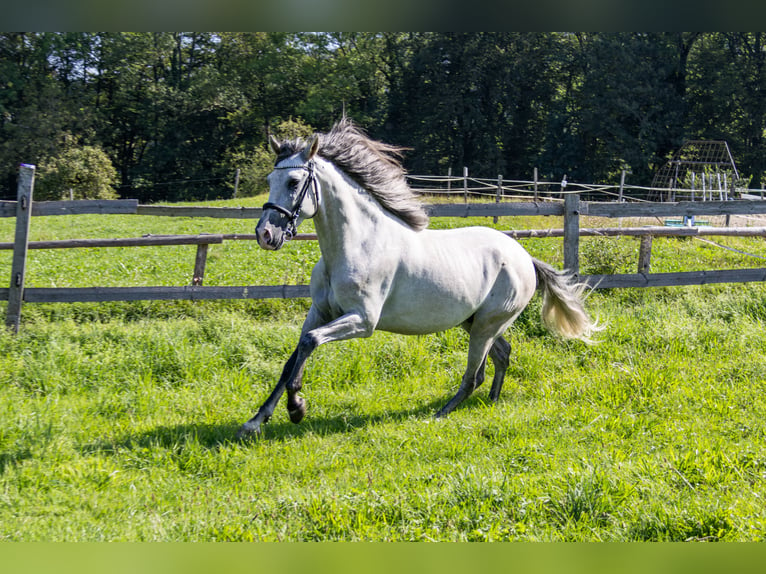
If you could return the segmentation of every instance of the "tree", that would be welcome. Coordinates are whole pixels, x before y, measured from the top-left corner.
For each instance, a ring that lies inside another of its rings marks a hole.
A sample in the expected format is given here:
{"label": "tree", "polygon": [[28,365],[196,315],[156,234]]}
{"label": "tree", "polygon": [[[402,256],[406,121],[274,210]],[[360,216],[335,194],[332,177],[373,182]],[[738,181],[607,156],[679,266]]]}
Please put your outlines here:
{"label": "tree", "polygon": [[444,173],[448,167],[458,170],[467,165],[473,172],[487,175],[530,173],[544,147],[546,112],[557,95],[561,72],[555,56],[560,49],[560,40],[556,34],[509,33],[424,34],[410,37],[410,55],[391,90],[387,121],[401,134],[400,142],[416,149],[408,164],[416,171]]}
{"label": "tree", "polygon": [[685,101],[686,61],[696,34],[685,37],[673,34],[605,33],[606,34],[577,34],[572,46],[575,50],[572,60],[577,76],[568,83],[569,113],[567,146],[571,163],[568,170],[570,177],[584,181],[615,181],[621,169],[630,169],[632,181],[645,185],[651,182],[653,172],[682,141],[687,110]]}
{"label": "tree", "polygon": [[214,34],[144,33],[139,34],[103,34],[99,42],[98,110],[103,128],[104,146],[115,159],[121,178],[121,192],[144,201],[160,199],[207,199],[227,194],[224,182],[234,177],[230,167],[223,162],[227,149],[236,137],[235,128],[228,119],[242,102],[222,79],[216,56],[220,41]]}
{"label": "tree", "polygon": [[4,195],[10,199],[15,199],[17,170],[19,163],[38,163],[39,158],[55,152],[56,145],[72,119],[66,97],[54,75],[50,59],[51,39],[50,35],[31,33],[0,33],[0,188],[4,188]]}
{"label": "tree", "polygon": [[[274,155],[265,143],[249,150],[242,149],[233,153],[230,162],[240,170],[239,186],[237,192],[238,196],[254,196],[264,192],[268,189],[266,177],[272,170],[274,165]],[[301,138],[307,141],[314,133],[314,128],[297,120],[289,119],[276,124],[273,135],[279,140]]]}
{"label": "tree", "polygon": [[369,131],[374,131],[379,125],[384,116],[387,81],[386,75],[388,64],[385,59],[385,39],[382,34],[363,32],[301,34],[298,38],[305,51],[310,55],[303,67],[306,86],[306,92],[296,111],[311,124],[328,128],[345,113]]}
{"label": "tree", "polygon": [[766,178],[766,70],[766,33],[533,33],[505,32],[467,33],[0,33],[0,191],[12,199],[19,162],[43,164],[44,158],[62,158],[69,149],[65,135],[76,134],[79,146],[103,150],[119,173],[118,194],[145,201],[206,199],[229,196],[236,168],[241,169],[241,186],[255,193],[263,170],[268,167],[267,136],[290,119],[325,132],[344,112],[376,138],[413,149],[404,159],[408,170],[425,173],[461,172],[463,165],[478,176],[528,177],[536,166],[542,176],[556,179],[565,174],[573,181],[615,181],[626,167],[632,183],[650,183],[654,171],[686,138],[727,139],[745,179],[751,175],[756,183]]}
{"label": "tree", "polygon": [[766,182],[766,143],[763,138],[766,131],[766,33],[718,33],[705,35],[695,51],[690,55],[689,102],[692,112],[689,117],[688,132],[696,139],[722,139],[729,143],[743,179],[749,179],[757,186]]}

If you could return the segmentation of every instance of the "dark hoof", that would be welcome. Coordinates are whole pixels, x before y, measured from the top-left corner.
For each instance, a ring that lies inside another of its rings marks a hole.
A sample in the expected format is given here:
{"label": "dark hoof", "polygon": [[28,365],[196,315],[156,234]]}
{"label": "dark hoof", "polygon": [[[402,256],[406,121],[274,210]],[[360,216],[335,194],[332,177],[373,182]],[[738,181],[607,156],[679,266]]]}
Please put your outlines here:
{"label": "dark hoof", "polygon": [[260,413],[259,413],[241,426],[236,435],[236,440],[240,441],[255,437],[260,436],[261,432],[261,424],[267,422],[270,417],[260,417]]}
{"label": "dark hoof", "polygon": [[299,424],[304,417],[306,413],[306,408],[305,399],[298,397],[293,397],[288,406],[288,411],[289,417],[292,423]]}
{"label": "dark hoof", "polygon": [[261,432],[260,424],[256,424],[252,425],[248,422],[241,427],[236,434],[236,441],[242,441],[247,440],[251,438],[259,436]]}

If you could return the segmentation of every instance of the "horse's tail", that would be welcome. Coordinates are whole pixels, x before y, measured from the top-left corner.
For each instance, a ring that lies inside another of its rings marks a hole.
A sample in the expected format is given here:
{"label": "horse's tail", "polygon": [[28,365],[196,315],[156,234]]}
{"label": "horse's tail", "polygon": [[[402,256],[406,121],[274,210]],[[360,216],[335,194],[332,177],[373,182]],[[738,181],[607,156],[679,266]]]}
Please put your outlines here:
{"label": "horse's tail", "polygon": [[542,321],[547,328],[563,337],[580,339],[588,343],[592,342],[590,336],[602,328],[592,321],[584,307],[582,295],[587,286],[583,284],[578,284],[570,274],[557,270],[548,264],[533,258],[534,265],[538,281],[538,286],[542,291],[543,298],[542,307]]}

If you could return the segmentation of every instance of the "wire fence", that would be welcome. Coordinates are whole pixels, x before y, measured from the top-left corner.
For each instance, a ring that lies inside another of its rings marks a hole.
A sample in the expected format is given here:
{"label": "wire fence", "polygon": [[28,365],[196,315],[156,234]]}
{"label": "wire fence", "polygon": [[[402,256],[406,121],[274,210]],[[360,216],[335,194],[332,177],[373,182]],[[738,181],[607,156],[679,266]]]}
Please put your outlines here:
{"label": "wire fence", "polygon": [[624,171],[619,184],[596,184],[567,181],[566,176],[560,181],[541,180],[536,177],[532,180],[503,179],[500,175],[496,179],[471,177],[465,168],[463,176],[407,175],[408,184],[416,192],[423,195],[462,198],[465,202],[470,198],[492,198],[497,202],[507,200],[562,201],[565,196],[571,194],[579,194],[586,200],[647,202],[654,201],[723,201],[731,199],[766,199],[765,189],[748,189],[731,186],[725,178],[699,178],[695,181],[699,187],[672,187],[664,188],[626,184]]}

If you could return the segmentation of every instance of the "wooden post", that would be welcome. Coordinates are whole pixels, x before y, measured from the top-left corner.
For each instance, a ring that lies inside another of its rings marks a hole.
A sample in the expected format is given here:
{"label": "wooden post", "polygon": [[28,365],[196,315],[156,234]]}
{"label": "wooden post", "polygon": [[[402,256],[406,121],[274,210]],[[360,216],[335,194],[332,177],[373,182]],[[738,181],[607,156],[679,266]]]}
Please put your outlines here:
{"label": "wooden post", "polygon": [[705,173],[703,170],[702,175],[702,201],[705,201],[705,194],[707,193],[707,189],[705,186]]}
{"label": "wooden post", "polygon": [[19,172],[17,195],[16,218],[16,226],[14,240],[14,248],[7,308],[6,325],[16,333],[19,329],[24,290],[25,272],[28,247],[28,238],[31,218],[35,165],[21,164]]}
{"label": "wooden post", "polygon": [[535,166],[533,174],[534,184],[534,201],[537,202],[538,200],[538,168],[536,167]]}
{"label": "wooden post", "polygon": [[233,198],[236,198],[238,191],[239,182],[240,178],[240,168],[237,168],[235,174],[234,189]]}
{"label": "wooden post", "polygon": [[650,269],[652,242],[652,235],[645,235],[640,239],[640,244],[637,273],[649,273]]}
{"label": "wooden post", "polygon": [[695,200],[695,191],[696,177],[694,172],[692,172],[691,175],[691,201],[694,202]]}
{"label": "wooden post", "polygon": [[722,186],[721,173],[717,171],[717,182],[719,197],[719,201],[723,201],[724,199],[724,189]]}
{"label": "wooden post", "polygon": [[[721,200],[728,200],[734,198],[734,194],[733,183],[732,186],[732,191],[730,196],[728,190],[727,177],[725,172],[723,175],[723,184],[722,191]],[[730,214],[726,214],[725,219],[725,226],[728,227],[730,226],[731,216]],[[718,175],[719,183],[719,188],[721,185],[721,176],[720,171]]]}
{"label": "wooden post", "polygon": [[[689,227],[694,227],[694,215],[688,216],[690,215],[683,215],[683,225]],[[693,171],[691,174],[691,187],[690,191],[691,195],[691,201],[694,202],[695,200],[695,174]]]}
{"label": "wooden post", "polygon": [[579,226],[580,204],[579,194],[571,193],[564,196],[564,264],[565,270],[576,276],[579,275]]}
{"label": "wooden post", "polygon": [[452,167],[448,167],[447,182],[447,191],[448,197],[451,193],[451,189],[452,171]]}
{"label": "wooden post", "polygon": [[620,185],[619,189],[618,198],[618,202],[623,202],[624,200],[623,196],[624,192],[624,186],[626,174],[626,170],[623,169],[621,173]]}
{"label": "wooden post", "polygon": [[468,204],[468,168],[464,166],[463,171],[463,179],[464,199],[464,203]]}
{"label": "wooden post", "polygon": [[[499,173],[497,183],[496,204],[500,203],[502,194],[502,175],[500,174]],[[493,221],[495,224],[497,223],[499,218],[496,216],[493,217]]]}
{"label": "wooden post", "polygon": [[208,249],[208,244],[199,244],[196,252],[195,265],[193,275],[192,285],[197,286],[202,285],[203,283],[206,265],[206,260]]}

